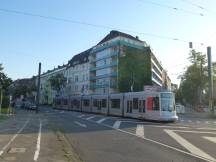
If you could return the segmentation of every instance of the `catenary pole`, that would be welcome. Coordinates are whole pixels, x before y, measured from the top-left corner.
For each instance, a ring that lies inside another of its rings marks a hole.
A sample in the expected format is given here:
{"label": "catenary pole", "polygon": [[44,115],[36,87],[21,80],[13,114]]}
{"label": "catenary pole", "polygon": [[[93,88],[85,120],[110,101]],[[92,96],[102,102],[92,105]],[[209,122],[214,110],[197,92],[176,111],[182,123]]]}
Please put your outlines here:
{"label": "catenary pole", "polygon": [[41,70],[41,63],[39,63],[38,75],[37,84],[37,99],[36,103],[37,101],[36,105],[37,103],[36,113],[38,113],[39,109],[40,93],[40,84]]}
{"label": "catenary pole", "polygon": [[214,115],[214,111],[213,100],[213,82],[212,67],[212,62],[211,51],[211,47],[207,47],[208,64],[208,72],[209,88],[209,109],[210,109],[212,114]]}

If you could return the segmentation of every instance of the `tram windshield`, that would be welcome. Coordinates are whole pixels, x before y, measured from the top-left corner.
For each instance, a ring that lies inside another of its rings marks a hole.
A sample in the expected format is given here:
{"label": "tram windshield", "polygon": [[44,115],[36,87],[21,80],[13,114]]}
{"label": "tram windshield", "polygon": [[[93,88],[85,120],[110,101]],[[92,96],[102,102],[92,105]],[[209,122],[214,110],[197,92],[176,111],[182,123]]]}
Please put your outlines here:
{"label": "tram windshield", "polygon": [[168,111],[172,112],[170,111],[175,111],[175,102],[173,93],[162,93],[160,94],[161,100],[161,111]]}

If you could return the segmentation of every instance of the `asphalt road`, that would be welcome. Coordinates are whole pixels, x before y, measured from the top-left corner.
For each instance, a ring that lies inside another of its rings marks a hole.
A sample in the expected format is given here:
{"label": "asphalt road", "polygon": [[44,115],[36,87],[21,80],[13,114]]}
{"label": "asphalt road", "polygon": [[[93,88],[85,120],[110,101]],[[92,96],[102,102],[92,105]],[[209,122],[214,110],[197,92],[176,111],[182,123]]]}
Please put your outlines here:
{"label": "asphalt road", "polygon": [[195,118],[189,118],[182,116],[178,122],[174,123],[156,123],[125,118],[107,116],[68,111],[54,110],[47,107],[43,107],[38,114],[24,110],[18,110],[16,115],[5,121],[0,124],[0,161],[4,161],[29,162],[33,161],[46,162],[65,162],[69,161],[102,162],[178,162],[189,162],[216,161],[216,121],[212,120]]}

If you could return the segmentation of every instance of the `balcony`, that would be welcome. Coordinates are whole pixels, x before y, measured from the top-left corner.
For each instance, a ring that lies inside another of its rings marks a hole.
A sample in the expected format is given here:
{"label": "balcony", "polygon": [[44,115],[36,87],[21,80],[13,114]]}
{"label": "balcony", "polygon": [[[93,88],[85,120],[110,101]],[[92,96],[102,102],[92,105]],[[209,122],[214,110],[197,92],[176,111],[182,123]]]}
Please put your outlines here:
{"label": "balcony", "polygon": [[117,88],[117,81],[111,81],[109,85],[109,83],[91,83],[90,85],[90,89],[104,88],[109,88],[107,87],[113,88]]}
{"label": "balcony", "polygon": [[103,75],[95,76],[90,76],[90,81],[98,79],[106,78],[111,77],[117,77],[117,72],[111,72],[113,73]]}
{"label": "balcony", "polygon": [[117,61],[113,61],[112,63],[101,66],[97,67],[94,67],[90,68],[90,72],[102,69],[111,67],[119,65],[118,64],[118,62]]}
{"label": "balcony", "polygon": [[96,59],[91,61],[90,63],[92,64],[98,61],[106,59],[114,56],[118,56],[119,52],[120,51],[112,51],[109,55],[99,58]]}

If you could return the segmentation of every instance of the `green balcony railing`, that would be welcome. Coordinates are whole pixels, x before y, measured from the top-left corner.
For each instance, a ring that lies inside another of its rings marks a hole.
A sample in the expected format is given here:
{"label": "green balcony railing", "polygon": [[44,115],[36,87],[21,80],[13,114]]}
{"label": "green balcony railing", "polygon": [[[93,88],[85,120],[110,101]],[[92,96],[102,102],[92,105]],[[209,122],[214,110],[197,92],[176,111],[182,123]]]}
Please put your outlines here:
{"label": "green balcony railing", "polygon": [[118,62],[116,61],[114,61],[109,64],[104,65],[102,66],[90,68],[91,73],[93,71],[94,71],[106,68],[113,67],[118,65]]}
{"label": "green balcony railing", "polygon": [[103,78],[112,77],[117,77],[117,72],[111,72],[113,73],[103,75],[95,76],[90,76],[90,80],[94,80]]}
{"label": "green balcony railing", "polygon": [[90,89],[104,88],[110,87],[111,88],[117,88],[117,81],[113,81],[115,82],[111,81],[109,85],[109,83],[91,83],[90,85]]}
{"label": "green balcony railing", "polygon": [[112,51],[109,55],[99,58],[96,59],[91,61],[90,63],[94,63],[98,61],[106,59],[114,56],[118,56],[119,52],[120,51]]}

